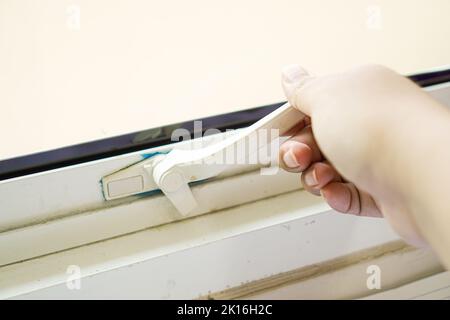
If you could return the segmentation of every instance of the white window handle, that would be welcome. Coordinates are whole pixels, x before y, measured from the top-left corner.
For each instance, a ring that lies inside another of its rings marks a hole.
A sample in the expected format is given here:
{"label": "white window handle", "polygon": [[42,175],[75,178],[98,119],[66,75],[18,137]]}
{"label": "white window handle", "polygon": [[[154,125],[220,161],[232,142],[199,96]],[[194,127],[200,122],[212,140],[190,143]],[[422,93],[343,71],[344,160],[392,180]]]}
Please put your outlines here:
{"label": "white window handle", "polygon": [[[189,183],[202,180],[216,176],[224,170],[228,164],[225,160],[228,154],[233,154],[237,145],[242,144],[252,135],[262,136],[266,138],[256,143],[249,143],[244,155],[238,153],[237,157],[248,155],[269,144],[274,138],[284,135],[305,117],[302,113],[288,104],[284,105],[238,133],[220,142],[200,149],[186,150],[175,149],[164,155],[149,159],[108,176],[102,179],[104,195],[107,200],[119,198],[138,193],[160,189],[167,197],[181,214],[186,215],[198,205],[189,187]],[[276,136],[269,134],[274,130],[278,131]],[[238,158],[236,163],[240,163]]]}

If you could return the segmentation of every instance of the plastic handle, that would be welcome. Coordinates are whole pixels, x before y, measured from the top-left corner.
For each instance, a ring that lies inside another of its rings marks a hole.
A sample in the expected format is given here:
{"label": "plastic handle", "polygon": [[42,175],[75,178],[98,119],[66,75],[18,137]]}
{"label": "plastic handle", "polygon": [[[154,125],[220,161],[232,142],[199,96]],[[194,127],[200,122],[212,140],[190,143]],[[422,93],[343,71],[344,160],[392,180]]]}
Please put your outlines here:
{"label": "plastic handle", "polygon": [[[192,211],[197,205],[188,184],[189,182],[201,180],[215,176],[222,172],[226,167],[228,163],[217,163],[217,160],[226,158],[227,152],[233,153],[237,145],[244,143],[253,134],[266,137],[265,141],[260,141],[256,144],[249,144],[249,148],[247,154],[255,152],[270,143],[274,138],[284,135],[297,124],[304,119],[305,115],[287,103],[237,134],[213,145],[198,149],[192,150],[173,150],[152,168],[152,174],[155,182],[181,214],[185,215]],[[278,130],[278,135],[267,134],[273,130]],[[265,134],[258,134],[261,132]]]}

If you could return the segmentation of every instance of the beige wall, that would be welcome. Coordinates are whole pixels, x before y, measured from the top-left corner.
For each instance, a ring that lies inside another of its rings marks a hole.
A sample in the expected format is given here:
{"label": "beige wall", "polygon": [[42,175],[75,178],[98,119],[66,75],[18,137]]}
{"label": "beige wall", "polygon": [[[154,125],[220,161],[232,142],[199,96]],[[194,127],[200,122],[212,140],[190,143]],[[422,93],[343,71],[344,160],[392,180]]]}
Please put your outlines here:
{"label": "beige wall", "polygon": [[[0,159],[129,132],[156,126],[284,100],[279,81],[280,68],[285,64],[300,63],[316,74],[334,71],[365,62],[375,62],[385,64],[403,73],[409,73],[450,63],[450,1],[446,0],[330,0],[224,1],[202,0],[179,1],[47,0],[0,0]],[[373,24],[373,4],[381,9],[381,29]],[[81,13],[77,29],[76,9]]]}

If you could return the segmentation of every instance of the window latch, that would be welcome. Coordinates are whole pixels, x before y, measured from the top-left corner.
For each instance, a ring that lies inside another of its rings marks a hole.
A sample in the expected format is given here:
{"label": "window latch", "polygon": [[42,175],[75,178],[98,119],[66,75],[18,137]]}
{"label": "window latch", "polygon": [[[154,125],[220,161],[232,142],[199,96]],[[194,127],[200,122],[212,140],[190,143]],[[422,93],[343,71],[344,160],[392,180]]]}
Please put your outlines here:
{"label": "window latch", "polygon": [[[219,161],[226,158],[227,152],[233,153],[237,146],[249,140],[251,135],[266,137],[257,143],[249,143],[244,155],[240,154],[236,156],[246,156],[269,144],[277,137],[286,135],[289,131],[304,118],[304,114],[287,103],[261,119],[252,125],[217,143],[202,148],[189,150],[173,149],[167,154],[161,154],[142,161],[102,178],[103,193],[106,200],[111,200],[150,191],[161,190],[181,214],[187,215],[198,205],[188,183],[200,181],[217,176],[230,164],[225,161]],[[279,135],[267,134],[273,130],[277,131]],[[259,134],[264,131],[264,134]]]}

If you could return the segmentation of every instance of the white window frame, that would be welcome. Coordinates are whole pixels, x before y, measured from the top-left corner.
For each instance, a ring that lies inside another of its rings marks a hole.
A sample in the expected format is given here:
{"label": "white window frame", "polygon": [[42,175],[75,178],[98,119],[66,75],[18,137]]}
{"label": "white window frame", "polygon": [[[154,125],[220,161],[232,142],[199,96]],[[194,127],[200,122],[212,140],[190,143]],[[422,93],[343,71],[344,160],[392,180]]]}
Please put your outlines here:
{"label": "white window frame", "polygon": [[[120,275],[124,267],[139,265],[159,265],[162,256],[172,257],[177,263],[178,276],[183,274],[179,268],[184,251],[203,257],[215,257],[220,262],[220,252],[233,250],[237,256],[247,254],[250,260],[260,261],[248,268],[241,261],[237,264],[241,273],[230,278],[220,278],[216,283],[211,279],[189,291],[176,291],[172,297],[191,298],[238,285],[240,281],[255,281],[270,274],[318,263],[375,246],[379,246],[399,239],[383,220],[335,215],[324,202],[301,189],[298,176],[282,172],[272,176],[260,175],[257,166],[233,167],[216,179],[193,187],[193,191],[199,202],[199,208],[186,219],[178,214],[167,199],[162,194],[145,197],[137,196],[105,203],[99,183],[102,177],[141,160],[147,153],[166,152],[173,146],[168,145],[11,179],[0,181],[0,201],[2,208],[0,215],[0,297],[7,298],[35,293],[46,295],[64,294],[66,276],[65,267],[75,260],[82,268],[84,278],[102,282],[109,274]],[[427,91],[450,106],[450,83],[427,87]],[[229,266],[207,260],[213,265],[197,265],[196,275],[201,279],[201,274],[210,275],[209,268],[226,273]],[[162,288],[154,291],[145,286],[139,297],[163,298],[168,291]],[[273,245],[266,247],[267,251],[250,252],[245,250],[266,243],[268,239],[273,239]],[[100,297],[106,293],[100,286],[90,290],[93,297]],[[263,254],[279,256],[283,263],[267,260]],[[204,138],[211,143],[222,137],[217,135]],[[280,237],[281,228],[294,236]],[[294,250],[304,250],[306,257],[293,254]],[[111,296],[119,297],[121,293],[111,290]],[[163,264],[161,271],[170,270],[169,265]],[[125,271],[123,281],[127,281],[129,273]],[[74,293],[65,293],[72,297],[82,297]],[[321,250],[310,250],[312,244]],[[267,264],[267,268],[262,268],[261,261]],[[321,228],[310,227],[317,223]],[[291,241],[298,244],[292,248]]]}

